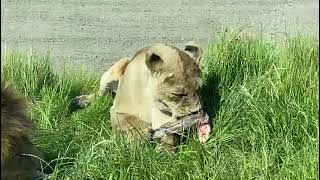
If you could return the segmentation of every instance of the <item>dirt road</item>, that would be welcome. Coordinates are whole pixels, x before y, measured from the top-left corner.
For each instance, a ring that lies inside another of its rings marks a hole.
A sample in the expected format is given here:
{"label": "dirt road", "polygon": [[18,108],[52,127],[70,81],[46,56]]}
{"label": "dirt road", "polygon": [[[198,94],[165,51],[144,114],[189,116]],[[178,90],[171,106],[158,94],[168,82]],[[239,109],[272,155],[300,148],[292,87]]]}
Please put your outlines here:
{"label": "dirt road", "polygon": [[251,27],[250,31],[257,32],[261,30],[267,35],[278,37],[288,33],[300,31],[318,36],[319,28],[319,0],[313,0],[184,0],[116,0],[112,1],[100,0],[1,0],[1,48],[6,44],[6,49],[14,49],[28,50],[32,48],[38,52],[50,51],[54,64],[58,66],[65,62],[73,64],[76,69],[82,64],[86,65],[89,70],[101,71],[107,68],[111,63],[124,56],[131,56],[141,47],[156,42],[168,42],[181,47],[186,42],[197,36],[205,46],[215,33],[221,32],[226,27],[237,27],[245,25]]}

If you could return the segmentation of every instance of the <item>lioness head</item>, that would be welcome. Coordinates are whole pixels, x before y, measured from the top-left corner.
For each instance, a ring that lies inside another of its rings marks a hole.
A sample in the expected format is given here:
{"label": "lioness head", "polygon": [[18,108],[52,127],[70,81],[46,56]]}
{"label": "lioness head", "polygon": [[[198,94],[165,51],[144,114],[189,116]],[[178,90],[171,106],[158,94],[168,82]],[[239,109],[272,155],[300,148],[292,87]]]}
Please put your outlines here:
{"label": "lioness head", "polygon": [[[152,80],[150,81],[153,95],[153,104],[152,127],[157,128],[162,126],[164,122],[174,122],[191,115],[193,115],[202,112],[202,106],[200,93],[201,81],[201,67],[202,50],[197,44],[188,44],[183,51],[175,47],[160,44],[156,44],[149,47],[146,56],[145,64],[150,71]],[[204,115],[198,129],[199,137],[201,141],[207,141],[210,132],[210,128],[208,120]]]}

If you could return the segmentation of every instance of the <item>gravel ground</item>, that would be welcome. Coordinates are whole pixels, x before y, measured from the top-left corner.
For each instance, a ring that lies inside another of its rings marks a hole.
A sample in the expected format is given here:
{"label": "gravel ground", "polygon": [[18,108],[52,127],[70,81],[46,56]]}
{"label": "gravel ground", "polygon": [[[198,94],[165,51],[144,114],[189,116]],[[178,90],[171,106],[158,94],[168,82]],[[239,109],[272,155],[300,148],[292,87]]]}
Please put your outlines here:
{"label": "gravel ground", "polygon": [[181,47],[188,41],[197,37],[204,46],[226,27],[238,27],[243,26],[248,27],[250,32],[262,32],[267,36],[278,38],[300,31],[319,37],[319,0],[230,0],[226,1],[216,0],[157,0],[116,0],[112,1],[100,0],[1,0],[1,49],[19,49],[25,51],[33,50],[41,53],[49,51],[54,65],[59,68],[65,63],[72,64],[74,68],[78,68],[82,65],[86,66],[88,70],[103,72],[113,62],[124,56],[131,56],[140,48],[155,42],[166,42]]}

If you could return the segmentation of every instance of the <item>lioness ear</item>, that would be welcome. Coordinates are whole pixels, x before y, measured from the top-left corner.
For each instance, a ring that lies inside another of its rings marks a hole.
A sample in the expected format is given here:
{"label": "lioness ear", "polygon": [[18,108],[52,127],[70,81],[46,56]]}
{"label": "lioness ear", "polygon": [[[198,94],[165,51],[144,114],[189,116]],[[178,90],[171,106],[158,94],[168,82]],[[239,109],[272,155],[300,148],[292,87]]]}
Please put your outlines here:
{"label": "lioness ear", "polygon": [[199,44],[193,41],[192,41],[188,43],[187,43],[184,50],[185,50],[185,51],[190,57],[194,59],[199,66],[201,66],[202,54],[203,56],[203,51]]}
{"label": "lioness ear", "polygon": [[148,51],[146,55],[146,64],[148,68],[152,73],[156,72],[160,72],[161,70],[162,64],[163,66],[163,60],[159,57],[161,56],[159,56],[154,53],[150,51]]}

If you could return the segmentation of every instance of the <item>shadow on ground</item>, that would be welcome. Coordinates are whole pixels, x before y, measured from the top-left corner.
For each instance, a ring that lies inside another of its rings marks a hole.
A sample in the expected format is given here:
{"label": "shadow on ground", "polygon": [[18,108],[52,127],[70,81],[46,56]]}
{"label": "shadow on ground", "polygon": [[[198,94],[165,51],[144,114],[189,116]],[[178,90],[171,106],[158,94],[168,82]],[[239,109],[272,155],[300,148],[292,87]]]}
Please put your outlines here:
{"label": "shadow on ground", "polygon": [[205,112],[207,112],[210,118],[210,122],[211,126],[215,123],[213,122],[218,112],[220,107],[220,103],[221,97],[219,91],[220,76],[214,73],[209,73],[211,74],[207,74],[205,78],[205,82],[202,87],[201,90],[201,94],[203,102],[203,107]]}

